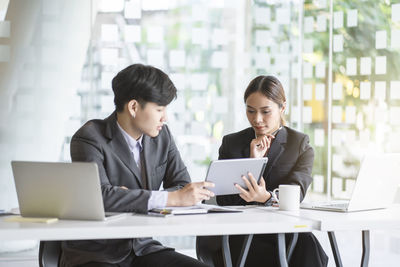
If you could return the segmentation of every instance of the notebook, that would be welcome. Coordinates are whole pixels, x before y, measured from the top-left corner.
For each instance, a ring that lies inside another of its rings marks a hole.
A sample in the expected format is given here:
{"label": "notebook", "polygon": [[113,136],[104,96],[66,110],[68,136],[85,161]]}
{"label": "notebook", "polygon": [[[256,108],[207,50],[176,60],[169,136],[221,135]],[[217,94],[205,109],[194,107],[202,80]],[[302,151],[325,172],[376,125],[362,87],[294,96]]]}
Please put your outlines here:
{"label": "notebook", "polygon": [[148,215],[160,216],[179,215],[203,214],[208,213],[228,213],[243,212],[243,210],[233,208],[229,207],[224,207],[215,205],[205,204],[201,203],[193,206],[183,207],[176,207],[156,208],[149,211]]}
{"label": "notebook", "polygon": [[82,220],[109,220],[125,216],[127,213],[105,213],[104,209],[97,164],[81,162],[67,163],[44,162],[11,161],[20,212],[23,217],[33,217],[52,218]]}
{"label": "notebook", "polygon": [[368,210],[386,208],[393,203],[400,181],[400,153],[386,153],[388,154],[366,155],[362,162],[350,200],[345,202],[339,201],[326,203],[301,203],[302,208],[323,210],[345,212]]}

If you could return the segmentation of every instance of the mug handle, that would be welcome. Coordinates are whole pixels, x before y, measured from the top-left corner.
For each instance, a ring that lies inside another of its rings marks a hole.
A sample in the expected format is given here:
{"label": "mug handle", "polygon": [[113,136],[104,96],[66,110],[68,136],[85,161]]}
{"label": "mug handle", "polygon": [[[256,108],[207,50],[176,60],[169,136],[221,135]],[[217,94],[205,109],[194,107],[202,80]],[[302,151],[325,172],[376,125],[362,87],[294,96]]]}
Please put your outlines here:
{"label": "mug handle", "polygon": [[272,196],[274,200],[278,203],[279,203],[279,200],[276,193],[278,191],[279,193],[279,188],[277,188],[272,191]]}

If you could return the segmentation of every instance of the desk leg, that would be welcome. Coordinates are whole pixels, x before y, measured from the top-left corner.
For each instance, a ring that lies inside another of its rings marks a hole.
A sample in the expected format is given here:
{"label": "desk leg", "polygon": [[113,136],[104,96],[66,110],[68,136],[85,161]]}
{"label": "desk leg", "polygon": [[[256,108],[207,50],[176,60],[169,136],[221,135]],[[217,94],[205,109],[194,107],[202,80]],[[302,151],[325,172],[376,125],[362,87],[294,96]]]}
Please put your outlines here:
{"label": "desk leg", "polygon": [[282,267],[288,267],[288,265],[286,253],[285,235],[285,234],[286,233],[278,233],[278,250],[280,265]]}
{"label": "desk leg", "polygon": [[370,247],[370,231],[368,230],[363,230],[362,233],[362,252],[361,267],[367,267],[369,263]]}
{"label": "desk leg", "polygon": [[333,232],[328,232],[329,239],[330,243],[334,258],[335,262],[337,267],[343,267],[338,248],[336,241],[336,238],[334,232],[332,231]]}
{"label": "desk leg", "polygon": [[250,234],[245,237],[241,253],[239,256],[238,261],[238,267],[243,267],[246,261],[247,255],[253,238],[253,234]]}
{"label": "desk leg", "polygon": [[224,266],[227,267],[232,267],[232,263],[230,251],[229,242],[229,235],[225,235],[223,236],[222,237],[222,246],[224,262]]}

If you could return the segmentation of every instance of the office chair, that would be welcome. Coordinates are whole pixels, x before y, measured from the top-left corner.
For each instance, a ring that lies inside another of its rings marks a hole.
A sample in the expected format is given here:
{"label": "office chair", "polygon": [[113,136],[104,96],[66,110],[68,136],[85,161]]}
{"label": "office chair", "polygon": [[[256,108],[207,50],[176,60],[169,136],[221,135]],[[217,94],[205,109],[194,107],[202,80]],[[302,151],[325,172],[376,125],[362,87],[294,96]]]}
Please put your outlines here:
{"label": "office chair", "polygon": [[61,241],[42,241],[40,242],[39,251],[39,266],[42,267],[58,267],[61,254]]}

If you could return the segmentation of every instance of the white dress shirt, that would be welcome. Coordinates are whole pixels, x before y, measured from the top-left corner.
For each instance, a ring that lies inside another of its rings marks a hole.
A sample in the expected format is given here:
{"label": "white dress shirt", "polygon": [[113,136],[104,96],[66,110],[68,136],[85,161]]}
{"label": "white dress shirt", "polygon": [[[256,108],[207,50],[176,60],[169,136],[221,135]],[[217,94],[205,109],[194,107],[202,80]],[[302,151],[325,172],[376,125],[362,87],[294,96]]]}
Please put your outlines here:
{"label": "white dress shirt", "polygon": [[[117,123],[117,124],[128,145],[129,149],[133,155],[135,161],[140,173],[142,168],[141,169],[140,153],[143,149],[142,141],[143,139],[143,134],[137,141],[133,138],[120,126],[118,122]],[[166,191],[157,191],[153,190],[152,192],[151,190],[151,195],[148,202],[148,210],[150,210],[154,208],[163,208],[166,206],[168,197],[168,192]],[[147,177],[147,179],[151,179],[151,177]]]}

